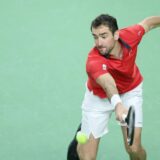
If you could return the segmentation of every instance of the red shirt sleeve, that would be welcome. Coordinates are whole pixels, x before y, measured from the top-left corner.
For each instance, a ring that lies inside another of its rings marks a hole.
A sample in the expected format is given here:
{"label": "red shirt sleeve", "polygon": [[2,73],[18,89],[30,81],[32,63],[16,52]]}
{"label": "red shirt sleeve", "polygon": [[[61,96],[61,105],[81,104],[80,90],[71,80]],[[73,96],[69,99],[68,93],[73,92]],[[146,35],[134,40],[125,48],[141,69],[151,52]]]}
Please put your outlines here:
{"label": "red shirt sleeve", "polygon": [[120,33],[120,36],[126,43],[132,47],[134,47],[134,46],[139,44],[142,38],[145,33],[145,31],[143,27],[141,25],[137,24],[126,28],[121,29],[119,35]]}
{"label": "red shirt sleeve", "polygon": [[106,74],[104,73],[108,73],[108,68],[106,62],[104,62],[104,61],[100,59],[98,60],[99,59],[95,60],[92,60],[88,59],[86,66],[86,70],[89,77],[95,80],[97,78],[101,75]]}

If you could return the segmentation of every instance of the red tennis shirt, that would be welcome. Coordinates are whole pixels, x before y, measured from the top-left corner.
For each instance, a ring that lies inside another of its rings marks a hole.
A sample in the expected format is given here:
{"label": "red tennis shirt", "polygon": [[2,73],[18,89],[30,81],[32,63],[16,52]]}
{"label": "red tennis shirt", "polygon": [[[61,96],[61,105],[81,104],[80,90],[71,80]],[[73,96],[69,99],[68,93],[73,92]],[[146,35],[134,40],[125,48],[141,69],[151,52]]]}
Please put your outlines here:
{"label": "red tennis shirt", "polygon": [[138,45],[141,40],[143,35],[144,35],[145,31],[143,27],[137,24],[137,25],[132,26],[119,30],[119,38],[120,36],[119,42],[121,43],[123,51],[123,55],[122,59],[116,59],[111,56],[108,58],[102,56],[96,48],[97,47],[91,48],[93,49],[89,52],[86,64],[86,71],[88,75],[88,77],[87,86],[90,91],[93,91],[93,93],[101,98],[107,98],[107,96],[101,86],[96,83],[96,78],[97,78],[101,75],[106,73],[110,73],[116,82],[117,88],[120,94],[124,93],[131,90],[141,83],[143,80],[143,78],[135,62],[136,57],[137,53],[137,49]]}

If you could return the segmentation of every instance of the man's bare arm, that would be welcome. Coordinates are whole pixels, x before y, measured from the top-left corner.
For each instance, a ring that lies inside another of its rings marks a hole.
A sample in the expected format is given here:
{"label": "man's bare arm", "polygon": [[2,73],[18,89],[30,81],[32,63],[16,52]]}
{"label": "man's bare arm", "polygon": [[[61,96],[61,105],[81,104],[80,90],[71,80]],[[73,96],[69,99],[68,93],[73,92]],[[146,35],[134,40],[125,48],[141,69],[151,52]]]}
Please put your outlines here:
{"label": "man's bare arm", "polygon": [[140,22],[139,23],[145,30],[145,32],[147,32],[154,28],[159,27],[160,27],[160,16],[150,16],[152,17],[148,17],[143,20]]}
{"label": "man's bare arm", "polygon": [[[112,76],[108,73],[107,73],[105,74],[104,74],[100,76],[96,79],[96,82],[102,87],[106,94],[109,99],[109,100],[113,100],[112,99],[114,95],[119,95],[116,85],[115,81]],[[122,121],[122,115],[127,113],[127,109],[124,107],[122,102],[120,101],[118,101],[114,107],[115,107],[116,119],[120,121]]]}

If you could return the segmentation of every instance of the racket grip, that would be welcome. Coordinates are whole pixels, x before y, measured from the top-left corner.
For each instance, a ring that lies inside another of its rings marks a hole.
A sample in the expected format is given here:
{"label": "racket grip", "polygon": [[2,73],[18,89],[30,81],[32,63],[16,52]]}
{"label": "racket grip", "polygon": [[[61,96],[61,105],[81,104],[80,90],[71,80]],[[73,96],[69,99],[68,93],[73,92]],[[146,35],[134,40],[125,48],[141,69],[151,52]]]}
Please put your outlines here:
{"label": "racket grip", "polygon": [[125,123],[127,115],[126,114],[122,114],[122,119]]}

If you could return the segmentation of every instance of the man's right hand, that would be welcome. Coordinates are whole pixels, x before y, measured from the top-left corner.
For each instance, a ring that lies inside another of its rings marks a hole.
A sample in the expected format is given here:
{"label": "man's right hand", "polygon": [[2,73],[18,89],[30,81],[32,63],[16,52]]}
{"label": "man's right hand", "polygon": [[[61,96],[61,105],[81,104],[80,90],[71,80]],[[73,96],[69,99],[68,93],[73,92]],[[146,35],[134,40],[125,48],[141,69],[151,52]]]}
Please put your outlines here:
{"label": "man's right hand", "polygon": [[122,116],[123,118],[124,113],[126,116],[128,112],[128,110],[122,103],[118,103],[115,108],[116,121],[117,120],[121,122],[124,122]]}

